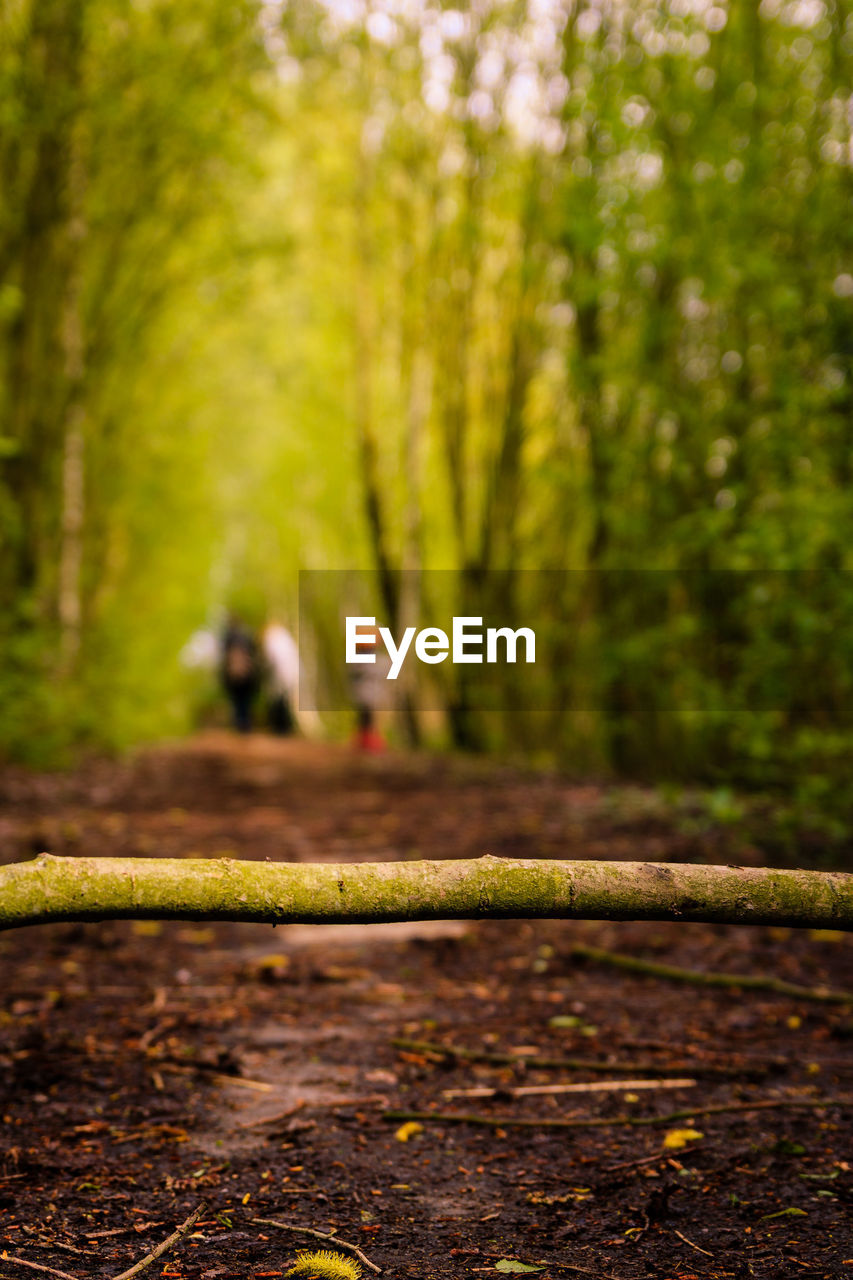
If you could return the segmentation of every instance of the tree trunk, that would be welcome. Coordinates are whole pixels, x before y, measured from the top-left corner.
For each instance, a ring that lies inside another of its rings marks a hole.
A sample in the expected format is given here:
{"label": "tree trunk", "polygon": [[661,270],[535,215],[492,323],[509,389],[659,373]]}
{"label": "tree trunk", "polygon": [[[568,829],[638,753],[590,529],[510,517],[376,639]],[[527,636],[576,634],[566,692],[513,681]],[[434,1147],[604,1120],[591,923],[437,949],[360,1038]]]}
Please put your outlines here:
{"label": "tree trunk", "polygon": [[75,122],[79,112],[84,44],[84,5],[70,0],[44,0],[32,7],[32,25],[27,35],[21,101],[16,107],[31,133],[11,167],[18,189],[12,193],[12,207],[20,210],[9,248],[10,264],[14,264],[10,280],[20,293],[21,305],[10,327],[4,370],[6,418],[4,433],[16,442],[17,450],[2,467],[19,527],[12,547],[4,553],[14,557],[10,569],[13,589],[22,594],[33,593],[42,613],[53,617],[56,567],[61,537],[55,513],[60,510],[64,439],[63,411],[68,392],[63,323],[74,250],[71,160]]}
{"label": "tree trunk", "polygon": [[60,669],[63,675],[70,675],[78,660],[82,625],[82,576],[85,515],[85,398],[86,342],[84,332],[82,262],[87,230],[84,209],[86,180],[83,131],[79,123],[71,132],[68,177],[68,225],[66,231],[69,265],[62,334],[67,403],[64,416],[61,485],[61,509],[58,596],[57,600],[60,629]]}
{"label": "tree trunk", "polygon": [[374,564],[377,572],[382,607],[386,616],[386,626],[396,632],[399,612],[399,582],[392,567],[380,462],[380,449],[375,425],[373,400],[374,320],[371,292],[372,247],[368,226],[367,192],[369,181],[365,158],[361,156],[355,204],[356,261],[355,300],[355,413],[364,507]]}
{"label": "tree trunk", "polygon": [[[403,458],[405,497],[403,521],[403,543],[397,623],[401,632],[409,626],[420,627],[423,560],[423,482],[425,435],[431,411],[433,372],[429,354],[422,301],[425,289],[424,278],[434,236],[435,210],[430,202],[426,218],[414,195],[397,203],[405,263],[400,274],[400,384],[405,403],[405,428]],[[406,744],[413,749],[419,747],[422,741],[421,728],[417,710],[417,685],[413,667],[404,667],[398,680],[397,701]]]}
{"label": "tree trunk", "polygon": [[346,923],[436,919],[519,918],[641,919],[819,927],[853,930],[853,874],[662,863],[524,860],[488,856],[474,860],[339,864],[287,864],[226,859],[66,858],[43,854],[31,861],[0,867],[0,929],[56,921],[90,921],[113,918],[163,918],[291,923]]}
{"label": "tree trunk", "polygon": [[79,655],[82,617],[81,586],[83,533],[84,525],[84,419],[82,407],[76,403],[70,412],[66,430],[62,466],[62,509],[58,599],[58,611],[60,626],[60,670],[64,676],[73,672]]}

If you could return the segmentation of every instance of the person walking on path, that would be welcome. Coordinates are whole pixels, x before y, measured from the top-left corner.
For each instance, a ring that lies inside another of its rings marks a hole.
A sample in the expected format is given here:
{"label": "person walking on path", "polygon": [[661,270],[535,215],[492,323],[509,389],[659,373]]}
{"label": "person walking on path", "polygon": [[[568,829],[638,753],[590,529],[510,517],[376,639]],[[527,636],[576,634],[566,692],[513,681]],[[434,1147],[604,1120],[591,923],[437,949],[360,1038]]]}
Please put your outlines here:
{"label": "person walking on path", "polygon": [[253,704],[259,688],[260,667],[257,644],[253,632],[234,615],[229,618],[222,640],[221,680],[231,706],[233,727],[239,733],[249,733],[252,728]]}
{"label": "person walking on path", "polygon": [[358,648],[361,653],[374,653],[374,661],[366,664],[352,664],[348,666],[348,673],[351,695],[356,715],[356,728],[353,744],[358,750],[373,753],[385,751],[386,741],[377,726],[377,713],[386,705],[387,697],[386,677],[391,664],[386,654],[379,652],[379,632],[376,628],[360,632]]}
{"label": "person walking on path", "polygon": [[268,698],[267,712],[270,730],[277,735],[286,735],[295,731],[296,723],[293,709],[299,678],[299,660],[296,642],[287,628],[277,621],[269,621],[263,630],[261,641],[266,671]]}

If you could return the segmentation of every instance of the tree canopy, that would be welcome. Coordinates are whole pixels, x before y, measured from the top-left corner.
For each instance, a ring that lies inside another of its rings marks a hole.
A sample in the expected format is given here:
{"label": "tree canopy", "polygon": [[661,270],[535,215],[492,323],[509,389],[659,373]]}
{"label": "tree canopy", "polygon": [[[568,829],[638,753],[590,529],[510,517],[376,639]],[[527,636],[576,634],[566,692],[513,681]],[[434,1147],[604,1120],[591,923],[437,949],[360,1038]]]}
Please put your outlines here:
{"label": "tree canopy", "polygon": [[[668,0],[490,0],[464,7],[385,0],[117,5],[114,0],[21,0],[2,6],[0,54],[0,538],[2,750],[44,761],[74,742],[121,744],[181,727],[190,707],[177,656],[190,631],[225,607],[294,616],[296,568],[375,570],[378,607],[394,625],[418,610],[435,569],[485,608],[495,592],[572,642],[537,677],[548,714],[523,716],[508,687],[497,714],[477,716],[461,687],[446,688],[445,735],[465,746],[524,749],[590,767],[775,785],[850,811],[846,765],[853,728],[852,537],[853,202],[850,101],[853,19],[845,0]],[[571,569],[559,591],[546,576],[507,572]]]}

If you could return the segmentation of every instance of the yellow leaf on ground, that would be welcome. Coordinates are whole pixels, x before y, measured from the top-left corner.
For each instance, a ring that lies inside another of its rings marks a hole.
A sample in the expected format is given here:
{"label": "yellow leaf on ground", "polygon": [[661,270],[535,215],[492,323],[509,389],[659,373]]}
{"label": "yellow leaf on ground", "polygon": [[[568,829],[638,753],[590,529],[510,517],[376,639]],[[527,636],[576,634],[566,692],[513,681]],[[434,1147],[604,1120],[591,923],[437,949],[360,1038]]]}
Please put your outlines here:
{"label": "yellow leaf on ground", "polygon": [[395,1133],[396,1139],[401,1142],[407,1142],[415,1135],[423,1132],[423,1125],[414,1121],[409,1121],[400,1126]]}
{"label": "yellow leaf on ground", "polygon": [[178,934],[179,941],[198,946],[206,946],[211,944],[215,941],[216,935],[214,930],[209,928],[181,929]]}
{"label": "yellow leaf on ground", "polygon": [[695,1129],[686,1128],[684,1129],[676,1129],[668,1131],[663,1142],[664,1147],[670,1149],[679,1149],[684,1147],[691,1142],[698,1140],[704,1137],[703,1133]]}

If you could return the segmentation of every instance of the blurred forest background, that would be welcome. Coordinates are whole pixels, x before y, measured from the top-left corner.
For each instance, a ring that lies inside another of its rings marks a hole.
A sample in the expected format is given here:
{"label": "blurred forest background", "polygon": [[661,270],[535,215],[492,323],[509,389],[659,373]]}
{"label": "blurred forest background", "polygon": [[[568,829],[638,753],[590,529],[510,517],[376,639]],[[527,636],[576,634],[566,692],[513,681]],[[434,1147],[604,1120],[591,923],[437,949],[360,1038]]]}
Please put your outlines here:
{"label": "blurred forest background", "polygon": [[[295,626],[297,568],[373,570],[383,616],[396,629],[418,614],[418,588],[436,568],[455,576],[464,606],[497,589],[520,620],[572,638],[562,660],[537,671],[550,712],[522,718],[509,690],[505,713],[479,725],[450,697],[446,739],[594,770],[778,789],[843,821],[853,816],[853,96],[853,10],[844,0],[475,0],[461,9],[428,0],[1,0],[0,58],[0,754],[38,764],[56,763],[80,745],[115,748],[188,728],[196,694],[177,658],[190,633],[232,606],[253,621],[274,613]],[[502,574],[540,568],[582,570],[583,589],[553,590],[553,575]]]}

